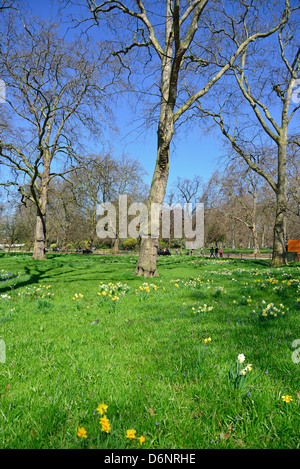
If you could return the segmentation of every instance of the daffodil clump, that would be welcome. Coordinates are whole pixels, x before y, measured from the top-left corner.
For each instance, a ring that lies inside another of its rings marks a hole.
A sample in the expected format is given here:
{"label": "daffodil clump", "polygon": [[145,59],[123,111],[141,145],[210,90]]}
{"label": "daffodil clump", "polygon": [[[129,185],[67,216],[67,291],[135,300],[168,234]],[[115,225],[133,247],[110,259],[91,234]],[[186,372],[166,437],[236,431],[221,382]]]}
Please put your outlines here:
{"label": "daffodil clump", "polygon": [[9,295],[5,294],[1,294],[0,297],[0,299],[4,300],[8,299],[12,299],[11,298]]}
{"label": "daffodil clump", "polygon": [[101,283],[99,286],[99,290],[97,293],[99,297],[103,300],[110,301],[114,303],[119,301],[121,296],[125,295],[130,289],[130,287],[126,284],[122,284],[120,281],[115,284],[111,282],[110,282],[107,284]]}
{"label": "daffodil clump", "polygon": [[14,274],[3,269],[1,269],[0,274],[0,282],[6,282],[6,281],[11,279],[11,278],[15,277],[15,274]]}
{"label": "daffodil clump", "polygon": [[171,278],[170,283],[173,283],[176,288],[180,287],[179,286],[179,283],[182,281],[179,279],[172,279]]}
{"label": "daffodil clump", "polygon": [[[110,433],[111,427],[109,419],[108,419],[106,414],[108,407],[109,406],[103,403],[99,404],[96,410],[99,413],[100,417],[99,424],[100,422],[102,432],[104,432],[108,434]],[[84,439],[88,438],[88,434],[85,428],[83,427],[78,427],[77,436],[80,438],[84,438]]]}
{"label": "daffodil clump", "polygon": [[273,284],[271,285],[276,285],[280,282],[278,280],[273,277],[269,277],[264,280],[268,283]]}
{"label": "daffodil clump", "polygon": [[210,343],[212,341],[211,337],[207,337],[209,338],[205,338],[203,339],[204,343]]}
{"label": "daffodil clump", "polygon": [[116,305],[119,301],[121,297],[125,295],[131,288],[126,284],[122,284],[121,282],[114,283],[110,282],[108,284],[102,283],[99,286],[99,291],[96,293],[101,301],[106,303],[106,305],[109,309],[109,311],[113,311],[116,309]]}
{"label": "daffodil clump", "polygon": [[158,286],[154,284],[149,284],[146,282],[144,282],[140,287],[139,285],[139,290],[141,291],[145,291],[149,293],[151,291],[156,291],[158,288]]}
{"label": "daffodil clump", "polygon": [[189,287],[193,289],[197,289],[202,287],[204,282],[201,278],[197,277],[191,277],[189,280],[184,283],[185,288],[186,287]]}
{"label": "daffodil clump", "polygon": [[34,286],[35,287],[26,287],[23,291],[18,293],[18,296],[24,296],[34,298],[52,298],[54,297],[54,293],[50,292],[49,290],[51,287],[51,285],[39,285],[38,287]]}
{"label": "daffodil clump", "polygon": [[[265,300],[263,300],[261,305],[258,307],[258,311],[260,319],[263,320],[268,320],[284,316],[289,310],[289,308],[285,308],[282,302],[279,306],[275,306],[274,303],[269,303],[267,304]],[[254,313],[256,313],[256,310],[253,310]]]}
{"label": "daffodil clump", "polygon": [[[300,279],[289,278],[289,277],[282,280],[277,279],[271,275],[267,271],[267,278],[254,280],[255,287],[264,290],[268,287],[272,287],[272,289],[275,293],[279,295],[288,294],[291,289],[300,291]],[[289,274],[284,274],[287,276]]]}
{"label": "daffodil clump", "polygon": [[[187,280],[174,279],[170,280],[170,282],[174,287],[178,289],[182,287],[193,291],[195,290],[204,289],[206,288],[208,290],[212,288],[213,288],[214,279],[208,279],[204,280],[199,277],[191,277]],[[215,287],[215,291],[219,293],[223,292],[224,291],[225,293],[224,287],[220,286],[221,287]]]}
{"label": "daffodil clump", "polygon": [[130,289],[130,288],[126,283],[124,284],[120,282],[115,283],[109,282],[108,284],[102,283],[99,286],[99,293],[107,292],[105,293],[108,295],[114,296],[118,296],[125,295]]}
{"label": "daffodil clump", "polygon": [[78,295],[76,292],[72,298],[73,301],[79,301],[85,296],[80,293]]}
{"label": "daffodil clump", "polygon": [[198,306],[198,308],[192,307],[192,310],[194,314],[205,313],[205,312],[209,312],[213,310],[213,306],[207,306],[207,304],[202,305],[204,306]]}
{"label": "daffodil clump", "polygon": [[[211,279],[204,280],[199,277],[191,277],[189,280],[185,281],[181,281],[182,285],[187,288],[193,290],[197,289],[204,288],[210,289],[215,280]],[[179,281],[179,280],[171,281],[172,282],[176,282],[178,285]]]}
{"label": "daffodil clump", "polygon": [[115,294],[114,294],[112,290],[107,291],[105,290],[101,291],[103,292],[98,292],[98,296],[103,299],[107,300],[111,299],[110,300],[114,302],[119,300],[121,298]]}
{"label": "daffodil clump", "polygon": [[272,289],[279,295],[285,292],[288,293],[291,289],[293,290],[297,289],[300,293],[300,283],[299,279],[285,279],[280,282],[282,283],[277,282],[277,285]]}
{"label": "daffodil clump", "polygon": [[233,388],[238,389],[242,389],[245,385],[249,374],[252,370],[252,364],[247,364],[246,366],[244,365],[245,359],[245,355],[240,353],[237,357],[235,364],[230,367],[228,374],[229,383]]}
{"label": "daffodil clump", "polygon": [[[106,403],[100,403],[96,409],[96,410],[100,416],[99,424],[101,425],[101,430],[103,433],[110,434],[111,432],[111,425],[110,421],[107,416],[108,405],[104,404]],[[134,440],[138,439],[141,445],[145,442],[145,438],[142,434],[139,438],[136,437],[136,433],[137,433],[135,429],[128,429],[126,432],[125,438],[129,439],[130,440]],[[88,438],[88,434],[87,430],[83,427],[78,427],[77,434],[77,436],[81,439],[86,439]]]}
{"label": "daffodil clump", "polygon": [[[139,286],[139,288],[135,290],[136,295],[138,296],[138,300],[141,301],[142,301],[148,298],[150,293],[152,292],[156,292],[157,291],[159,287],[155,284],[144,282],[143,284]],[[163,286],[162,288],[163,292],[165,289]]]}

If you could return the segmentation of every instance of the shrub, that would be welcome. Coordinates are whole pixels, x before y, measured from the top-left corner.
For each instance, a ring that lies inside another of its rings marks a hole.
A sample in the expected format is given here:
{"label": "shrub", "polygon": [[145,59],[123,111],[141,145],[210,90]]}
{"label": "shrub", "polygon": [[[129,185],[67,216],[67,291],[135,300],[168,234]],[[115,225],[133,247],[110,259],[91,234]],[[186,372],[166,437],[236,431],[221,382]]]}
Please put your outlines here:
{"label": "shrub", "polygon": [[122,244],[124,248],[127,246],[129,250],[133,250],[136,247],[137,243],[137,239],[135,238],[129,238],[125,240]]}

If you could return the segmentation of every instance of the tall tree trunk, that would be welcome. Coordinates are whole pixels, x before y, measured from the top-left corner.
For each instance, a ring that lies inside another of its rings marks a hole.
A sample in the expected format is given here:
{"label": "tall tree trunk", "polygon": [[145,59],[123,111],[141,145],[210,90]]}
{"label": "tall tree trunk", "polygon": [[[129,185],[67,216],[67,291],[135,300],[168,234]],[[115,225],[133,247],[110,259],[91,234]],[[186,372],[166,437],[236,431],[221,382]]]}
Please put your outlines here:
{"label": "tall tree trunk", "polygon": [[265,246],[265,225],[263,225],[261,237],[261,245],[263,249]]}
{"label": "tall tree trunk", "polygon": [[234,251],[235,247],[235,224],[236,223],[232,222],[231,227],[231,242],[232,248]]}
{"label": "tall tree trunk", "polygon": [[276,266],[283,265],[287,263],[286,258],[286,199],[280,190],[280,192],[276,194],[276,213],[274,229],[273,236],[273,249],[271,265]]}
{"label": "tall tree trunk", "polygon": [[66,246],[68,239],[69,232],[70,226],[70,217],[68,212],[66,200],[65,202],[63,199],[62,204],[65,216],[64,221],[64,230],[62,242],[62,251],[64,251],[66,250]]}
{"label": "tall tree trunk", "polygon": [[[173,107],[168,107],[165,110],[164,119],[160,119],[158,130],[158,151],[156,164],[153,176],[147,203],[148,217],[148,222],[142,231],[140,251],[135,273],[139,276],[150,277],[157,276],[157,264],[159,241],[159,231],[160,217],[156,220],[157,226],[151,220],[151,208],[152,204],[163,204],[165,196],[169,172],[169,148],[173,133]],[[151,231],[154,225],[154,230]]]}
{"label": "tall tree trunk", "polygon": [[114,255],[118,254],[120,240],[118,235],[117,233],[115,239],[112,240],[112,251],[111,251]]}
{"label": "tall tree trunk", "polygon": [[46,216],[45,211],[41,208],[39,208],[37,214],[35,233],[35,237],[33,253],[33,259],[40,260],[46,259]]}
{"label": "tall tree trunk", "polygon": [[287,263],[286,256],[286,224],[287,202],[287,186],[286,163],[286,158],[287,138],[281,138],[278,148],[278,178],[276,194],[276,212],[273,236],[273,249],[271,265],[274,266],[284,265]]}
{"label": "tall tree trunk", "polygon": [[35,233],[35,237],[33,253],[33,259],[38,260],[42,260],[46,259],[46,208],[48,200],[49,174],[50,176],[50,162],[44,163],[44,169],[42,177],[39,199],[38,200],[37,215]]}
{"label": "tall tree trunk", "polygon": [[253,254],[256,255],[260,253],[259,246],[257,230],[256,221],[257,223],[257,196],[256,189],[253,194],[253,212],[252,210],[253,221],[252,232],[253,236],[254,250]]}
{"label": "tall tree trunk", "polygon": [[93,250],[92,249],[94,242],[95,239],[97,235],[96,230],[96,219],[97,207],[95,202],[93,209],[91,219],[91,228],[89,240],[87,244],[87,248],[91,250]]}
{"label": "tall tree trunk", "polygon": [[253,237],[254,249],[253,254],[256,255],[260,253],[258,238],[257,230],[256,229],[256,225],[254,224],[252,229]]}
{"label": "tall tree trunk", "polygon": [[141,240],[141,245],[136,270],[136,274],[139,276],[150,277],[157,276],[157,259],[158,255],[157,253],[159,245],[159,236],[155,236],[151,235],[151,207],[152,203],[162,204],[164,200],[168,178],[169,172],[169,145],[164,151],[158,151],[158,157],[153,177],[148,200],[147,205],[149,220],[147,224],[148,232],[145,233]]}
{"label": "tall tree trunk", "polygon": [[157,135],[157,158],[149,195],[147,203],[148,215],[147,232],[142,236],[139,256],[135,272],[139,276],[150,277],[157,276],[157,262],[159,242],[159,222],[156,228],[157,234],[151,236],[151,205],[154,203],[163,204],[165,196],[169,172],[169,150],[174,131],[173,124],[173,114],[176,102],[178,81],[179,72],[185,50],[181,48],[179,44],[175,45],[175,51],[173,50],[175,29],[173,28],[174,24],[174,16],[179,15],[179,7],[178,2],[175,2],[173,12],[173,2],[168,0],[166,3],[166,12],[165,35],[166,40],[164,52],[161,56],[161,78],[160,89],[161,93],[160,112]]}
{"label": "tall tree trunk", "polygon": [[65,230],[63,235],[62,244],[62,250],[64,251],[66,250],[66,246],[68,239],[69,229],[70,227],[70,223],[69,219],[66,219],[65,222]]}

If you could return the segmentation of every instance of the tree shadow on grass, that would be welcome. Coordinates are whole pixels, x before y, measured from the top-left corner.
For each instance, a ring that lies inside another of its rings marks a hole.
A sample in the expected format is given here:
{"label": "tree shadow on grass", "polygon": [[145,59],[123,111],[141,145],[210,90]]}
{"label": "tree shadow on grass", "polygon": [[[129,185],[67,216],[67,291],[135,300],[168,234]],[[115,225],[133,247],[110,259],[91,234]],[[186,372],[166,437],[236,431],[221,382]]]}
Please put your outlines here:
{"label": "tree shadow on grass", "polygon": [[[74,284],[77,282],[92,282],[111,281],[112,269],[106,268],[94,273],[90,266],[84,265],[77,265],[72,268],[68,265],[57,265],[43,264],[42,266],[35,263],[33,266],[23,266],[24,274],[24,280],[16,275],[14,274],[3,284],[0,283],[0,294],[4,294],[9,292],[18,290],[22,288],[47,282],[53,282],[57,279],[63,279],[64,283]],[[128,276],[126,276],[126,282],[135,279]],[[115,281],[120,281],[125,279],[116,278]],[[15,284],[11,283],[15,279],[17,280]]]}
{"label": "tree shadow on grass", "polygon": [[[45,266],[48,268],[44,269],[40,268],[36,265],[31,268],[27,266],[23,268],[25,273],[24,274],[25,279],[23,281],[21,280],[14,284],[6,285],[0,285],[0,293],[3,294],[9,291],[9,292],[17,290],[24,287],[28,287],[28,286],[47,282],[51,279],[63,276],[63,275],[67,275],[73,272],[73,270],[58,272],[55,273],[52,271],[57,270],[57,266],[49,267],[51,266]],[[74,279],[70,279],[70,281],[74,282]],[[12,279],[16,279],[15,275]]]}

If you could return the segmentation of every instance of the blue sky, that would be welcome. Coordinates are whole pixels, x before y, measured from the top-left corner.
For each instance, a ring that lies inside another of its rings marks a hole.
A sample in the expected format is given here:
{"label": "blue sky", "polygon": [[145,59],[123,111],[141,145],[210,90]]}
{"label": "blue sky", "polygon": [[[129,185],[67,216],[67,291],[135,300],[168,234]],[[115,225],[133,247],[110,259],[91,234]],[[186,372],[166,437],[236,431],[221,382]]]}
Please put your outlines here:
{"label": "blue sky", "polygon": [[[182,132],[180,138],[175,138],[172,147],[170,157],[170,173],[168,187],[169,189],[178,176],[182,178],[191,178],[195,175],[201,176],[204,182],[209,179],[217,165],[217,159],[220,154],[220,143],[216,137],[210,136],[204,136],[199,129],[191,130],[189,129],[186,133]],[[112,149],[116,157],[124,153],[140,162],[148,174],[144,181],[150,185],[156,161],[156,150],[157,146],[156,137],[156,130],[150,131],[139,137],[140,130],[135,132],[130,112],[126,110],[126,104],[123,104],[121,110],[115,109],[116,119],[116,123],[120,131],[119,137],[114,137]],[[29,5],[34,15],[40,16],[45,18],[49,17],[50,13],[53,8],[51,0],[28,0]]]}
{"label": "blue sky", "polygon": [[[224,150],[224,141],[222,142],[220,138],[220,134],[217,129],[214,134],[204,134],[200,127],[182,126],[179,137],[175,136],[171,149],[170,158],[170,173],[167,191],[171,188],[172,184],[178,177],[191,179],[195,175],[201,176],[204,183],[207,182],[213,173],[220,165],[219,158],[222,154]],[[144,180],[150,185],[155,165],[157,144],[156,137],[156,127],[148,131],[141,134],[141,130],[134,127],[138,125],[133,123],[133,117],[124,100],[122,100],[122,105],[113,110],[116,116],[116,124],[119,129],[119,136],[114,136],[109,143],[111,144],[110,148],[115,156],[117,157],[124,153],[140,162],[149,175]],[[33,14],[47,18],[51,15],[51,10],[55,10],[58,2],[49,0],[27,0],[32,10]],[[101,37],[101,32],[100,28],[94,28],[92,34]],[[295,121],[295,131],[299,124],[298,120]],[[250,111],[251,118],[253,118],[252,112]],[[75,10],[70,10],[70,14]]]}
{"label": "blue sky", "polygon": [[[220,142],[216,136],[211,136],[203,135],[199,128],[189,129],[182,131],[180,135],[175,135],[171,148],[170,157],[170,171],[168,189],[178,177],[191,179],[195,175],[201,176],[204,182],[208,180],[218,165],[218,157],[221,153]],[[135,136],[134,131],[129,133],[134,127],[130,125],[130,116],[123,117],[126,112],[117,113],[117,123],[121,130],[120,138],[115,142],[113,147],[116,153],[125,153],[141,162],[148,174],[147,181],[150,184],[156,161],[157,140],[156,139],[156,129],[146,132],[140,136]]]}

